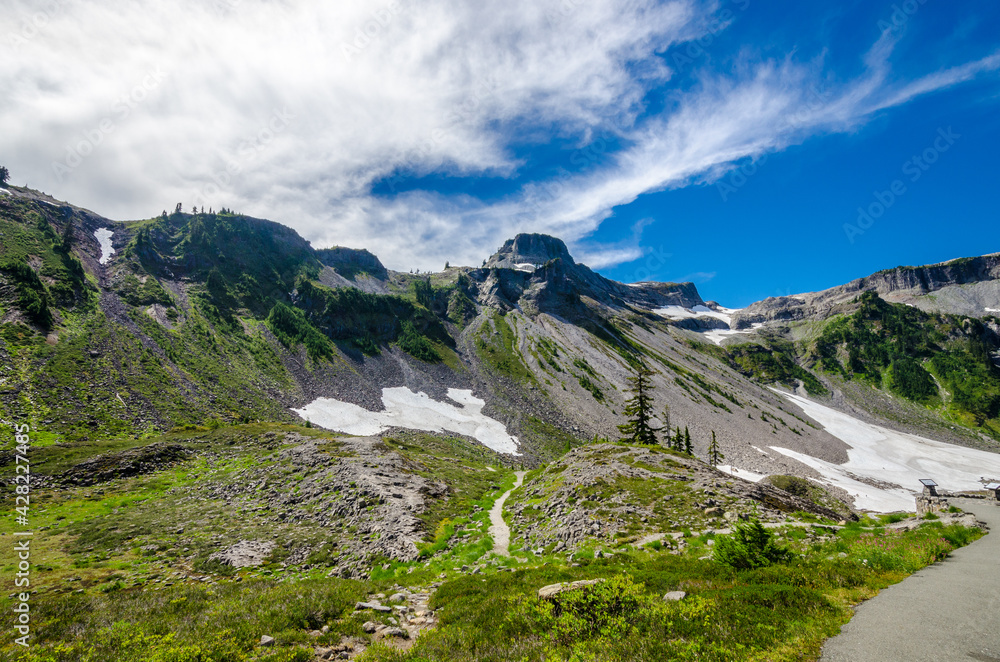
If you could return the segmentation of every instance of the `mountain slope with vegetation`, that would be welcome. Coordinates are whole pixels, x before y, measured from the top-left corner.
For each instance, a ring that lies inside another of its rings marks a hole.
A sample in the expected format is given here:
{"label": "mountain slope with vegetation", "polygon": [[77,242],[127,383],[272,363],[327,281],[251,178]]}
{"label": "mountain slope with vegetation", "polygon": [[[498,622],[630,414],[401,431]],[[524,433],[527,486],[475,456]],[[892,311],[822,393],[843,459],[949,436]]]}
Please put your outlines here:
{"label": "mountain slope with vegetation", "polygon": [[[452,267],[430,274],[393,272],[363,249],[316,249],[287,227],[227,211],[166,214],[135,222],[115,222],[25,188],[7,187],[0,203],[0,420],[30,426],[34,645],[30,653],[5,643],[0,659],[46,661],[387,659],[450,660],[801,659],[850,616],[849,606],[976,537],[967,520],[945,519],[899,533],[881,518],[855,518],[841,491],[805,482],[816,470],[765,449],[778,445],[836,463],[847,460],[846,447],[770,387],[801,388],[832,400],[859,381],[901,393],[968,426],[994,426],[983,357],[993,351],[989,322],[913,313],[867,298],[815,327],[773,328],[722,347],[654,312],[662,307],[706,305],[691,283],[616,284],[575,261],[560,240],[542,235],[517,235],[480,267]],[[292,411],[323,397],[358,417],[383,412],[385,389],[407,389],[433,412],[471,403],[517,439],[517,454],[494,452],[476,437],[396,427],[351,436],[317,428]],[[511,557],[494,550],[489,510],[514,486],[517,468],[529,473],[501,511],[512,530]],[[635,414],[633,375],[644,374],[642,446],[617,442]],[[18,472],[17,453],[0,451],[3,494],[12,501]],[[722,460],[772,477],[756,484],[723,472]],[[542,585],[579,580],[586,584],[539,596]],[[113,255],[101,248],[97,230],[110,230]],[[932,394],[920,369],[942,386]],[[684,591],[681,600],[664,602],[667,592]],[[979,421],[967,403],[986,406]],[[12,571],[0,583],[14,592]],[[18,530],[8,518],[1,533]]]}

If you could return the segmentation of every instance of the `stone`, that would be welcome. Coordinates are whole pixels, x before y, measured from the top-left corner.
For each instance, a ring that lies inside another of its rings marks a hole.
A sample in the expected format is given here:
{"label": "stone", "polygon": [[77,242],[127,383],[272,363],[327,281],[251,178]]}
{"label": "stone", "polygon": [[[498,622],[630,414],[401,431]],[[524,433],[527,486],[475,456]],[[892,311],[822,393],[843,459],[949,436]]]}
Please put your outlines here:
{"label": "stone", "polygon": [[663,600],[668,602],[673,601],[678,601],[683,600],[686,596],[686,592],[682,591],[672,591],[667,593],[663,596]]}
{"label": "stone", "polygon": [[273,637],[267,635],[263,635],[259,642],[261,647],[273,647],[275,640]]}
{"label": "stone", "polygon": [[409,633],[405,630],[401,628],[397,627],[391,627],[393,628],[388,628],[382,631],[382,637],[388,637],[402,639],[409,639],[410,637]]}
{"label": "stone", "polygon": [[371,634],[375,632],[377,628],[377,624],[372,621],[366,621],[362,626],[363,631],[367,633]]}
{"label": "stone", "polygon": [[578,589],[602,583],[606,580],[603,579],[596,579],[592,580],[583,580],[566,583],[555,584],[542,587],[538,591],[538,597],[542,599],[552,599],[561,593]]}
{"label": "stone", "polygon": [[402,593],[395,593],[389,597],[389,602],[402,602],[406,600],[406,596]]}
{"label": "stone", "polygon": [[357,610],[370,610],[383,613],[390,613],[393,611],[391,607],[381,605],[377,603],[357,602],[355,608]]}
{"label": "stone", "polygon": [[262,565],[275,547],[274,542],[242,540],[222,551],[216,552],[209,556],[209,561],[217,561],[225,565],[235,568],[256,567]]}
{"label": "stone", "polygon": [[707,508],[703,511],[705,515],[710,516],[723,516],[723,510],[718,507],[711,507]]}

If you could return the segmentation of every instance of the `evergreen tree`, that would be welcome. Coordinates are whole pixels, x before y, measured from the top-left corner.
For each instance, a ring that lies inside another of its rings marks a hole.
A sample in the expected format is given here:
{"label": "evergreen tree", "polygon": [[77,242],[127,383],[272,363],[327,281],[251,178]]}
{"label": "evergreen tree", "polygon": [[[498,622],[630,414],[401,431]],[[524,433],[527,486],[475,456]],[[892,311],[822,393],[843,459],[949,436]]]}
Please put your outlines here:
{"label": "evergreen tree", "polygon": [[712,440],[709,446],[708,452],[709,458],[708,456],[709,463],[713,466],[717,466],[721,460],[725,457],[719,450],[715,432],[713,429],[712,434]]}
{"label": "evergreen tree", "polygon": [[647,445],[658,445],[656,434],[650,424],[652,419],[653,403],[650,393],[653,388],[651,381],[653,373],[645,364],[640,362],[636,366],[634,375],[630,378],[631,387],[628,392],[634,394],[626,403],[623,413],[629,419],[627,423],[617,426],[623,435],[621,441],[631,443]]}
{"label": "evergreen tree", "polygon": [[9,179],[10,175],[9,171],[5,166],[0,166],[0,185],[6,184]]}
{"label": "evergreen tree", "polygon": [[671,446],[672,450],[681,450],[682,436],[681,429],[677,425]]}
{"label": "evergreen tree", "polygon": [[73,228],[72,223],[70,220],[64,229],[60,249],[63,253],[68,254],[71,250],[73,239]]}
{"label": "evergreen tree", "polygon": [[669,406],[665,406],[663,414],[663,425],[661,429],[664,431],[664,441],[668,448],[672,446],[672,434],[670,422],[670,413]]}
{"label": "evergreen tree", "polygon": [[689,455],[693,455],[693,447],[690,433],[686,425],[684,432],[683,452]]}

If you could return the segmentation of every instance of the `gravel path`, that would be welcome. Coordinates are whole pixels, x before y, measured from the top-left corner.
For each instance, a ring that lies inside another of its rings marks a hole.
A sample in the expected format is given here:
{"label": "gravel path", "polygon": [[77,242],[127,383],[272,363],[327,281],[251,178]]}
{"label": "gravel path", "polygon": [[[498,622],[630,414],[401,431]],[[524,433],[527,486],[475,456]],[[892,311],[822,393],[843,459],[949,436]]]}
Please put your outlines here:
{"label": "gravel path", "polygon": [[509,556],[510,529],[503,518],[503,507],[506,501],[514,489],[520,487],[527,472],[525,471],[515,472],[516,477],[516,481],[512,489],[504,493],[495,503],[490,512],[490,518],[491,524],[489,533],[494,542],[493,553],[499,556]]}
{"label": "gravel path", "polygon": [[[981,662],[1000,662],[1000,533],[993,533],[966,547],[957,550],[946,560],[917,572],[902,582],[884,590],[857,608],[855,615],[838,636],[825,643],[821,660],[825,662],[931,662],[973,660]],[[952,499],[953,503],[974,514],[995,532],[1000,525],[1000,507],[986,501]]]}

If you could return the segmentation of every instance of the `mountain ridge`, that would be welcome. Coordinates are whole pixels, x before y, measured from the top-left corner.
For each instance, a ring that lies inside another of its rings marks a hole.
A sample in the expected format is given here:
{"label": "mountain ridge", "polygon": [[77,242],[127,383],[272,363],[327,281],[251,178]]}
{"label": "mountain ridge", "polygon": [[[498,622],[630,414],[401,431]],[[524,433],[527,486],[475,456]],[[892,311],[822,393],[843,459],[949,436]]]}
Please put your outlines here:
{"label": "mountain ridge", "polygon": [[[378,413],[386,388],[405,388],[443,402],[451,389],[469,390],[486,402],[482,411],[522,440],[525,462],[543,462],[570,446],[595,437],[614,438],[632,364],[638,360],[655,363],[661,403],[693,430],[700,449],[715,431],[733,464],[751,470],[816,476],[815,470],[785,459],[762,457],[752,447],[777,443],[843,462],[843,446],[766,388],[772,385],[810,390],[840,407],[870,409],[843,377],[820,370],[796,333],[779,342],[784,325],[803,321],[779,316],[753,323],[754,307],[732,312],[704,299],[691,283],[615,283],[574,260],[562,240],[544,235],[517,234],[480,267],[451,267],[431,275],[389,271],[371,251],[338,247],[317,250],[292,230],[274,222],[229,213],[167,214],[141,221],[113,222],[69,206],[21,194],[2,198],[9,222],[18,222],[40,247],[67,231],[90,280],[76,306],[54,305],[48,351],[69,369],[65,378],[97,385],[103,405],[81,418],[85,403],[55,396],[54,384],[44,373],[6,395],[4,419],[32,412],[38,422],[48,421],[58,439],[70,439],[217,420],[297,420],[292,410],[323,396]],[[824,314],[850,312],[858,292],[926,282],[941,290],[994,274],[996,255],[931,265],[932,280],[899,269],[841,286]],[[26,336],[17,324],[31,324],[9,296],[2,315],[7,337]],[[986,443],[975,429],[937,427],[942,437],[964,443]],[[92,232],[111,228],[115,253],[101,265],[101,247]],[[17,351],[13,365],[24,366],[42,350],[34,344]],[[683,309],[687,317],[677,319],[662,311]],[[891,426],[883,407],[875,420]],[[769,411],[761,420],[746,408]],[[61,330],[83,325],[85,335]],[[97,367],[114,379],[94,378]]]}

